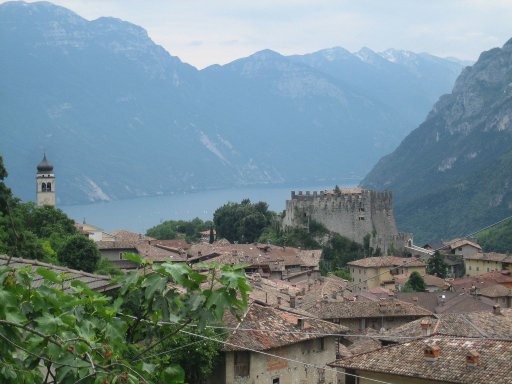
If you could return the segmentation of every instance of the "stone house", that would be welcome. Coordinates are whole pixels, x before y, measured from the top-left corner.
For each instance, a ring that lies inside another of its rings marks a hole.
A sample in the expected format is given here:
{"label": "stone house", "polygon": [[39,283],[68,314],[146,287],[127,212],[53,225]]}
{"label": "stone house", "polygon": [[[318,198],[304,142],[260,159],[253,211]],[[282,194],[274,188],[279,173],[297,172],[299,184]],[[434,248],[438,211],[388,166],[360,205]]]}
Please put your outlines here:
{"label": "stone house", "polygon": [[445,253],[449,253],[457,255],[460,255],[464,257],[470,256],[482,251],[481,246],[475,242],[467,239],[455,239],[447,242],[443,242],[442,246],[439,248],[440,252]]}
{"label": "stone house", "polygon": [[341,375],[339,383],[344,384],[369,384],[379,380],[386,383],[403,384],[485,383],[502,384],[512,383],[512,370],[510,370],[510,361],[512,361],[512,341],[492,340],[485,338],[474,339],[470,338],[454,338],[450,336],[432,336],[387,346],[377,350],[337,360],[329,365],[339,369]]}
{"label": "stone house", "polygon": [[512,309],[502,309],[499,305],[495,305],[493,311],[460,313],[452,313],[440,314],[435,317],[424,317],[385,332],[377,337],[386,345],[392,343],[399,343],[404,342],[404,337],[409,338],[418,338],[435,335],[444,335],[460,337],[503,339],[508,339],[512,333]]}
{"label": "stone house", "polygon": [[126,231],[116,231],[111,233],[112,238],[108,240],[97,241],[96,244],[103,258],[110,260],[112,264],[122,269],[130,269],[138,266],[129,260],[124,259],[123,255],[127,253],[134,253],[150,259],[156,262],[173,261],[182,262],[186,262],[186,251],[188,244],[181,240],[159,240],[139,234]]}
{"label": "stone house", "polygon": [[315,383],[336,384],[338,373],[325,365],[336,358],[337,346],[338,341],[348,329],[342,326],[321,320],[299,311],[294,312],[268,306],[258,302],[252,302],[239,321],[231,315],[226,315],[225,325],[234,329],[225,341],[224,351],[224,364],[219,365],[212,376],[211,383],[241,383],[303,384]]}
{"label": "stone house", "polygon": [[466,276],[476,276],[488,272],[492,272],[512,269],[512,256],[505,254],[492,252],[488,253],[479,252],[464,257],[464,260]]}
{"label": "stone house", "polygon": [[249,274],[258,273],[263,277],[275,280],[290,280],[295,283],[301,281],[314,279],[320,277],[319,264],[322,254],[322,250],[303,250],[299,248],[278,246],[254,243],[252,244],[231,244],[226,239],[222,239],[211,244],[204,243],[191,245],[187,252],[187,262],[192,265],[198,263],[209,263],[213,262],[221,264],[246,264],[245,272]]}
{"label": "stone house", "polygon": [[333,301],[323,300],[301,308],[316,315],[324,320],[343,325],[356,332],[364,332],[369,328],[380,331],[393,328],[425,316],[430,316],[433,314],[429,310],[413,304],[391,298],[377,301]]}
{"label": "stone house", "polygon": [[348,287],[353,292],[358,292],[367,290],[378,287],[394,289],[395,285],[393,278],[397,275],[407,273],[409,274],[416,271],[423,275],[426,273],[426,264],[419,259],[414,257],[409,258],[405,258],[394,256],[383,256],[379,257],[371,257],[358,260],[347,263],[352,279],[353,284]]}

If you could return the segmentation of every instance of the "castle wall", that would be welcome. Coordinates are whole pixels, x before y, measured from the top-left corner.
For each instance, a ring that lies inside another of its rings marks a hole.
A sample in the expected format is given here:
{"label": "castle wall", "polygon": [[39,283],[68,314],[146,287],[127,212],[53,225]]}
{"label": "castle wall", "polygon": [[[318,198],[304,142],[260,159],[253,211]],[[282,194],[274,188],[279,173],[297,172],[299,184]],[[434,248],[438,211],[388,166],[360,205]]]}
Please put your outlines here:
{"label": "castle wall", "polygon": [[[286,210],[283,222],[283,227],[307,227],[311,220],[321,223],[329,230],[337,233],[359,243],[363,244],[363,239],[367,234],[371,234],[371,245],[374,249],[378,247],[385,253],[392,242],[400,238],[397,229],[392,208],[392,197],[391,192],[382,192],[360,189],[351,189],[337,194],[330,192],[292,192],[291,199],[286,201]],[[397,244],[393,244],[396,249]]]}

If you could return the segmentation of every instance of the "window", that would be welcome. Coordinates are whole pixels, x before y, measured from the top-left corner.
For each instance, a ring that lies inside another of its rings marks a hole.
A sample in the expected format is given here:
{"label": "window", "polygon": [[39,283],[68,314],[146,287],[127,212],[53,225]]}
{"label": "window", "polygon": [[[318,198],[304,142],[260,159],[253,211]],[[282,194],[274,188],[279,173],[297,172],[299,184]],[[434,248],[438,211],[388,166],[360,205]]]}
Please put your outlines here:
{"label": "window", "polygon": [[479,266],[478,267],[477,265],[476,270],[479,271]]}
{"label": "window", "polygon": [[51,182],[48,182],[47,185],[47,192],[51,192],[52,188],[51,190]]}
{"label": "window", "polygon": [[[235,377],[240,377],[249,376],[250,370],[250,352],[246,351],[240,351],[238,352],[234,352],[234,371]],[[276,382],[279,383],[279,381]]]}
{"label": "window", "polygon": [[278,376],[277,378],[273,378],[272,380],[272,384],[279,384],[280,382],[280,380]]}
{"label": "window", "polygon": [[43,182],[42,185],[42,192],[46,192],[47,190],[46,183]]}
{"label": "window", "polygon": [[325,338],[323,337],[318,339],[318,351],[324,351],[325,349]]}

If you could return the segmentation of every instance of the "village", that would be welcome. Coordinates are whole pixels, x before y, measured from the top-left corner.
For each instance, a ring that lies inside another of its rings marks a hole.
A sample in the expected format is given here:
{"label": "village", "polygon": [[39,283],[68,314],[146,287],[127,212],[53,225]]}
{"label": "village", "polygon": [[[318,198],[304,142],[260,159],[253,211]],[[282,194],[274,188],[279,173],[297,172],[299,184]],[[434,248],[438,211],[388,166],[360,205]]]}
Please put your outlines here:
{"label": "village", "polygon": [[[347,263],[350,281],[330,273],[321,274],[322,249],[307,249],[263,243],[231,243],[212,230],[202,232],[198,243],[189,243],[183,239],[161,240],[142,234],[121,230],[108,232],[88,223],[75,223],[77,230],[95,243],[102,256],[122,271],[129,272],[140,266],[127,255],[135,254],[154,264],[170,262],[186,264],[197,272],[206,271],[209,265],[241,265],[251,289],[247,307],[238,319],[226,312],[223,327],[229,332],[222,347],[223,363],[216,366],[208,382],[213,383],[472,383],[480,382],[510,383],[512,375],[508,368],[512,353],[512,255],[484,251],[474,239],[460,238],[436,244],[414,245],[413,234],[399,233],[394,222],[391,193],[352,188],[329,191],[292,193],[283,222],[285,226],[308,226],[312,219],[357,242],[373,231],[370,242],[383,253],[378,256],[369,256]],[[114,295],[117,287],[108,276],[96,275],[34,260],[1,255],[0,266],[10,263],[13,268],[44,267],[66,275],[67,284],[74,280],[82,281],[93,290]],[[36,179],[38,187],[37,202],[41,205],[55,205],[55,176],[46,156],[39,165]],[[444,273],[432,274],[432,260],[438,258],[444,266]],[[405,289],[418,274],[424,283],[421,289]]]}

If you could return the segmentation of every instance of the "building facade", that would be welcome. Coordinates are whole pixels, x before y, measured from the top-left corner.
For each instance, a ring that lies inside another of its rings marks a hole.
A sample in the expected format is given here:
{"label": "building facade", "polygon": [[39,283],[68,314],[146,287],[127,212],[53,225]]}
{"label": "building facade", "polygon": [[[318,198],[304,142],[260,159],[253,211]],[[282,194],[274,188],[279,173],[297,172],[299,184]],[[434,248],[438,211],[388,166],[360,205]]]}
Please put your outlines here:
{"label": "building facade", "polygon": [[394,276],[402,274],[410,274],[415,271],[425,276],[426,270],[426,264],[417,258],[404,258],[393,256],[382,256],[380,257],[370,257],[347,263],[352,279],[353,284],[349,287],[354,292],[366,291],[373,288],[382,287],[394,290],[395,286]]}

